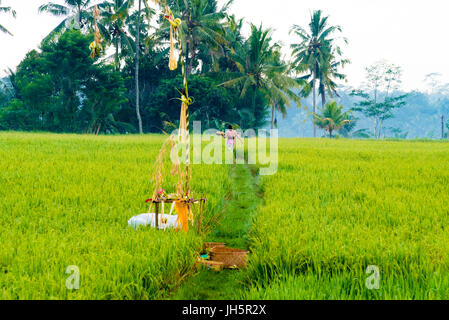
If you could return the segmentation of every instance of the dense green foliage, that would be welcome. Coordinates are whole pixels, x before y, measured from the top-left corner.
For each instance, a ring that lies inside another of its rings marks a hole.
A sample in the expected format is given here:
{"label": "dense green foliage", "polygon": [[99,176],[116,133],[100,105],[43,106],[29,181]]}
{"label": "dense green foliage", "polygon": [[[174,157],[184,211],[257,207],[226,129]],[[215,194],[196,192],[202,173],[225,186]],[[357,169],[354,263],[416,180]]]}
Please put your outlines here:
{"label": "dense green foliage", "polygon": [[51,42],[42,46],[41,52],[31,51],[17,69],[12,80],[16,89],[16,97],[10,101],[6,107],[0,111],[0,126],[5,129],[24,130],[40,130],[74,132],[96,132],[101,129],[105,132],[121,132],[126,131],[126,124],[122,125],[114,119],[120,109],[120,105],[125,102],[125,89],[123,81],[120,75],[114,71],[112,67],[104,64],[95,64],[90,58],[85,49],[91,41],[91,37],[83,35],[77,31],[68,31],[62,35],[58,42]]}
{"label": "dense green foliage", "polygon": [[[16,90],[14,99],[8,99],[5,89],[0,97],[0,129],[25,130],[41,130],[59,132],[93,132],[118,133],[135,132],[137,126],[134,110],[134,59],[127,60],[120,74],[112,66],[92,61],[86,49],[92,38],[74,30],[65,32],[58,41],[44,44],[41,52],[31,51],[10,78]],[[213,127],[222,129],[224,123],[231,123],[246,127],[259,127],[263,125],[268,111],[267,100],[262,93],[257,92],[254,100],[258,107],[252,114],[246,106],[254,99],[250,95],[242,97],[238,89],[220,87],[221,80],[215,76],[193,74],[190,78],[190,90],[195,102],[191,108],[192,120],[201,120],[204,128]],[[182,86],[182,80],[179,73],[170,73],[167,66],[167,59],[162,52],[152,51],[141,58],[142,112],[143,123],[145,131],[159,132],[167,128],[166,122],[175,123],[179,117],[179,108],[178,91]]]}
{"label": "dense green foliage", "polygon": [[[45,38],[39,51],[30,51],[15,72],[11,72],[8,80],[15,91],[15,97],[8,97],[0,90],[0,130],[34,130],[59,132],[120,133],[139,132],[141,127],[144,132],[160,132],[169,128],[179,119],[179,91],[182,86],[179,69],[173,72],[168,70],[168,24],[163,18],[157,19],[159,25],[155,28],[149,24],[156,11],[148,7],[149,1],[142,1],[144,5],[140,13],[134,9],[135,1],[110,0],[101,2],[98,6],[100,12],[98,27],[103,39],[103,47],[115,49],[111,57],[105,55],[96,60],[89,59],[89,45],[93,38],[93,3],[81,0],[69,0],[62,5],[49,3],[40,7],[39,12],[65,17],[63,21]],[[253,27],[251,35],[246,40],[241,34],[242,21],[237,22],[234,17],[227,15],[228,5],[218,9],[216,1],[196,0],[191,2],[177,1],[169,2],[175,15],[182,18],[180,29],[180,39],[185,49],[185,61],[189,78],[190,94],[195,102],[190,108],[192,120],[202,120],[203,128],[214,127],[220,129],[227,123],[236,124],[241,127],[258,129],[266,124],[270,107],[283,111],[292,99],[300,102],[293,91],[299,84],[288,76],[289,66],[282,61],[278,46],[271,43],[270,30]],[[245,73],[250,84],[238,81],[227,87],[220,86],[238,72]],[[251,60],[247,68],[243,71],[247,59]]]}

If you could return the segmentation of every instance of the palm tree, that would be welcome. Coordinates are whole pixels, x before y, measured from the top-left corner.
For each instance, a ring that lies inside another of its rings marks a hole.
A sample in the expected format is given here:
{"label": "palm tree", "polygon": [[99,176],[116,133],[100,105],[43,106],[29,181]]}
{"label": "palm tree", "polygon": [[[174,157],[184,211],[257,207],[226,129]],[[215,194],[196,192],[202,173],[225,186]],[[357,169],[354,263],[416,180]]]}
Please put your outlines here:
{"label": "palm tree", "polygon": [[104,8],[101,14],[102,18],[99,27],[100,31],[105,39],[115,47],[114,59],[117,70],[120,70],[120,51],[125,48],[129,50],[134,54],[134,44],[126,29],[131,26],[136,17],[130,14],[130,10],[134,4],[134,0],[111,0]]}
{"label": "palm tree", "polygon": [[243,45],[244,41],[242,34],[242,30],[244,21],[243,18],[237,20],[234,15],[227,15],[225,23],[223,25],[223,35],[225,38],[226,42],[218,44],[218,50],[213,53],[215,59],[212,61],[210,71],[218,72],[223,71],[237,71],[235,65],[230,56],[231,54],[235,53],[235,48],[239,45]]}
{"label": "palm tree", "polygon": [[353,112],[348,112],[350,113],[346,113],[345,120],[349,120],[338,130],[340,134],[341,134],[345,137],[352,137],[356,135],[357,135],[357,131],[353,133],[351,132],[355,129],[357,122],[358,119],[351,113]]}
{"label": "palm tree", "polygon": [[136,12],[135,19],[136,30],[135,53],[136,57],[135,62],[135,81],[136,99],[135,97],[136,103],[136,115],[138,120],[139,132],[141,134],[143,134],[143,127],[142,120],[140,112],[140,97],[139,76],[139,62],[140,50],[141,42],[140,44],[141,28],[142,18],[141,14],[142,10],[142,1],[146,7],[145,13],[149,21],[151,15],[153,11],[149,7],[148,2],[151,0],[142,0],[138,0],[138,11]]}
{"label": "palm tree", "polygon": [[225,86],[237,86],[241,88],[241,99],[250,91],[252,95],[252,112],[255,113],[255,101],[257,91],[262,92],[271,104],[272,108],[272,128],[274,128],[274,122],[273,118],[275,109],[284,110],[284,107],[290,105],[291,101],[293,100],[299,103],[299,97],[294,93],[294,89],[300,87],[301,81],[298,81],[288,76],[289,67],[280,60],[280,47],[277,45],[271,46],[271,29],[263,30],[262,24],[258,29],[255,25],[251,25],[251,36],[242,44],[235,42],[236,46],[230,51],[230,57],[236,66],[236,71],[225,72],[224,76],[232,78],[221,84]]}
{"label": "palm tree", "polygon": [[222,22],[225,17],[229,6],[234,0],[228,1],[221,9],[217,9],[217,0],[184,0],[182,6],[178,5],[174,11],[175,15],[180,17],[182,21],[180,29],[183,46],[186,50],[186,57],[188,61],[186,71],[187,75],[191,74],[199,52],[198,51],[201,44],[206,45],[210,48],[218,48],[218,45],[226,42],[223,30],[223,26]]}
{"label": "palm tree", "polygon": [[295,102],[299,108],[301,105],[300,97],[294,92],[294,89],[300,89],[302,85],[305,85],[304,81],[300,80],[294,80],[289,74],[291,70],[291,66],[282,61],[279,46],[274,46],[272,56],[272,69],[268,74],[270,87],[267,93],[267,97],[271,104],[272,109],[271,122],[271,129],[275,129],[275,112],[280,112],[283,118],[285,118],[287,114],[287,107],[290,107],[291,102]]}
{"label": "palm tree", "polygon": [[[61,16],[65,19],[43,40],[48,40],[52,38],[66,29],[68,24],[75,24],[78,28],[82,29],[88,23],[94,21],[93,14],[93,9],[95,5],[91,0],[64,0],[65,5],[50,2],[46,4],[42,5],[37,9],[39,13],[47,12],[55,16]],[[109,5],[108,1],[102,1],[101,3],[97,3],[98,9],[103,10],[105,6]]]}
{"label": "palm tree", "polygon": [[[0,6],[0,14],[1,13],[7,13],[11,14],[15,19],[16,16],[16,12],[10,7],[4,7]],[[2,32],[8,34],[12,36],[12,35],[5,27],[0,24],[0,32]],[[2,1],[0,0],[0,5]]]}
{"label": "palm tree", "polygon": [[[149,6],[150,0],[138,0],[138,9],[134,14],[130,14],[130,10],[135,4],[135,0],[110,0],[104,4],[102,16],[103,18],[99,26],[105,38],[112,42],[115,48],[114,61],[115,59],[116,70],[120,70],[120,50],[125,48],[135,54],[135,75],[136,97],[136,116],[138,121],[139,133],[142,134],[143,132],[142,120],[140,112],[139,60],[141,41],[140,42],[142,23],[148,25],[154,11]],[[130,31],[134,28],[135,38],[134,45],[132,38],[128,35],[127,30]],[[145,15],[147,21],[142,21],[142,11]],[[142,9],[142,1],[146,8]]]}
{"label": "palm tree", "polygon": [[340,129],[351,122],[350,118],[347,113],[342,113],[343,106],[338,106],[337,101],[333,101],[326,104],[324,108],[322,108],[322,113],[323,114],[319,115],[315,113],[313,114],[314,118],[314,124],[319,127],[323,129],[329,133],[329,137],[332,138],[332,133],[335,131]]}
{"label": "palm tree", "polygon": [[136,59],[135,70],[136,104],[136,115],[138,120],[139,132],[141,134],[143,134],[143,129],[142,120],[140,112],[140,98],[139,75],[139,65],[140,43],[140,31],[142,0],[138,0],[138,7],[136,27]]}
{"label": "palm tree", "polygon": [[[300,79],[306,80],[310,83],[303,92],[304,97],[309,96],[311,91],[313,96],[313,113],[316,113],[316,108],[317,88],[322,97],[323,107],[325,103],[325,92],[335,93],[336,85],[332,78],[336,77],[340,78],[342,75],[337,72],[337,68],[347,63],[347,60],[338,61],[337,57],[341,55],[341,50],[335,43],[335,39],[330,37],[337,32],[341,32],[341,27],[337,26],[329,26],[328,21],[328,16],[323,17],[321,10],[313,11],[308,31],[297,25],[294,25],[290,31],[301,38],[301,42],[291,45],[292,50],[292,55],[294,59],[293,63],[297,72],[302,75]],[[316,127],[314,124],[314,137],[316,137]]]}
{"label": "palm tree", "polygon": [[328,63],[322,67],[319,77],[319,83],[318,92],[321,97],[322,107],[324,107],[326,103],[326,94],[332,98],[335,96],[340,97],[337,91],[338,83],[337,85],[336,80],[345,80],[347,76],[339,71],[339,67],[343,68],[346,64],[351,62],[347,59],[338,60],[334,52],[331,53]]}

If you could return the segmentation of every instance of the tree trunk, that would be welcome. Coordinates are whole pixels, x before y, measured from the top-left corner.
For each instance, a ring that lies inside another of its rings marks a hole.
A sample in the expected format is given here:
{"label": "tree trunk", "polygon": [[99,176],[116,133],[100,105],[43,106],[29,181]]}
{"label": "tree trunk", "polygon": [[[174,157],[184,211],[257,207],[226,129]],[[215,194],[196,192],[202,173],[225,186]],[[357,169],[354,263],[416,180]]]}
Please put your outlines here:
{"label": "tree trunk", "polygon": [[[255,87],[253,87],[252,102],[252,112],[254,116],[256,113],[256,100],[257,88]],[[256,127],[256,121],[255,115],[252,120],[251,118],[251,123],[249,127]],[[249,123],[246,124],[249,125]]]}
{"label": "tree trunk", "polygon": [[[374,135],[377,140],[377,116],[374,116]],[[377,109],[377,87],[376,85],[374,92],[374,108]]]}
{"label": "tree trunk", "polygon": [[374,117],[374,135],[377,140],[377,117]]}
{"label": "tree trunk", "polygon": [[323,109],[324,108],[326,104],[326,97],[324,93],[323,92],[321,96],[322,102],[321,100],[322,104]]}
{"label": "tree trunk", "polygon": [[378,136],[380,139],[383,131],[383,121],[381,118],[379,121],[378,134]]}
{"label": "tree trunk", "polygon": [[190,75],[192,72],[193,66],[193,62],[194,58],[193,55],[190,59],[188,67],[187,75]]}
{"label": "tree trunk", "polygon": [[331,129],[329,129],[329,136],[331,140],[333,136],[332,135],[333,130]]}
{"label": "tree trunk", "polygon": [[98,135],[101,128],[101,124],[100,122],[95,133],[95,135]]}
{"label": "tree trunk", "polygon": [[276,104],[274,104],[272,105],[272,109],[271,124],[271,130],[274,130],[274,116],[275,108]]}
{"label": "tree trunk", "polygon": [[81,25],[82,21],[81,14],[81,8],[79,4],[78,6],[78,21],[80,29],[80,31],[82,27]]}
{"label": "tree trunk", "polygon": [[[316,79],[314,74],[313,85],[312,89],[313,91],[313,113],[315,116],[316,112]],[[313,135],[315,139],[316,137],[316,128],[315,121],[313,121]]]}
{"label": "tree trunk", "polygon": [[[189,58],[190,52],[190,44],[189,44],[186,39],[185,48],[183,48],[185,56],[185,68],[186,76],[188,76],[188,67],[190,64],[190,56]],[[179,58],[184,59],[184,57],[182,56]]]}
{"label": "tree trunk", "polygon": [[115,42],[115,57],[116,71],[119,71],[120,70],[119,53],[119,44],[118,37],[116,37]]}
{"label": "tree trunk", "polygon": [[194,60],[196,57],[195,48],[193,46],[193,41],[189,41],[189,49],[191,57],[190,58],[189,65],[188,63],[187,76],[189,76],[192,72],[193,68],[193,64]]}
{"label": "tree trunk", "polygon": [[444,139],[445,130],[444,129],[444,116],[441,116],[441,130],[442,138],[440,139]]}
{"label": "tree trunk", "polygon": [[136,102],[136,113],[138,121],[139,131],[140,134],[144,133],[143,132],[141,115],[140,114],[140,101],[139,80],[139,63],[140,41],[140,37],[141,7],[141,1],[143,0],[139,0],[138,11],[137,25],[136,32],[137,32],[136,37],[136,61],[135,70]]}

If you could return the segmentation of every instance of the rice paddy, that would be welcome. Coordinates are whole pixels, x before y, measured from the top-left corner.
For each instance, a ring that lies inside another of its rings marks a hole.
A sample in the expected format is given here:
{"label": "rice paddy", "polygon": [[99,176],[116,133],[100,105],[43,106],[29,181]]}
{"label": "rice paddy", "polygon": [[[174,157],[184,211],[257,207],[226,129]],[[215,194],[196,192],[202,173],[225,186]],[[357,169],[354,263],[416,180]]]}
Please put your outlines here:
{"label": "rice paddy", "polygon": [[[258,177],[263,196],[256,210],[252,209],[249,230],[240,246],[246,245],[251,251],[248,267],[238,296],[244,299],[449,299],[449,160],[449,143],[417,141],[376,141],[309,139],[279,139],[279,169],[275,175]],[[140,136],[102,136],[8,133],[0,133],[0,299],[157,299],[167,297],[191,272],[204,238],[194,232],[156,231],[149,228],[134,230],[126,224],[131,216],[148,211],[145,201],[152,193],[151,177],[155,159],[165,137],[156,135]],[[197,193],[207,195],[209,202],[205,223],[210,229],[209,236],[221,236],[215,231],[223,229],[230,235],[236,230],[226,229],[233,223],[215,224],[213,216],[222,213],[233,189],[231,175],[232,166],[218,165],[195,165],[192,186]],[[67,266],[78,266],[80,273],[80,290],[67,290]],[[379,271],[379,288],[367,288],[367,266],[377,266]]]}
{"label": "rice paddy", "polygon": [[[290,139],[281,141],[279,147],[279,170],[276,175],[263,177],[264,205],[260,207],[252,225],[251,240],[252,255],[248,272],[255,286],[246,297],[253,299],[449,299],[449,192],[449,144],[436,142],[329,140]],[[372,273],[365,270],[371,265],[377,266],[379,273],[379,289],[368,289],[366,282]]]}
{"label": "rice paddy", "polygon": [[[201,238],[193,232],[186,234],[174,231],[155,231],[150,228],[135,230],[127,226],[127,222],[130,217],[148,210],[145,200],[151,197],[153,187],[150,180],[155,159],[164,139],[160,136],[128,137],[121,136],[105,137],[41,134],[0,133],[0,299],[154,299],[159,297],[191,269],[196,260],[196,254],[203,243]],[[209,195],[209,212],[219,211],[223,204],[229,181],[228,167],[218,166],[212,167],[196,168],[192,184],[195,191]],[[80,274],[80,290],[67,290],[66,285],[68,266],[78,266]]]}

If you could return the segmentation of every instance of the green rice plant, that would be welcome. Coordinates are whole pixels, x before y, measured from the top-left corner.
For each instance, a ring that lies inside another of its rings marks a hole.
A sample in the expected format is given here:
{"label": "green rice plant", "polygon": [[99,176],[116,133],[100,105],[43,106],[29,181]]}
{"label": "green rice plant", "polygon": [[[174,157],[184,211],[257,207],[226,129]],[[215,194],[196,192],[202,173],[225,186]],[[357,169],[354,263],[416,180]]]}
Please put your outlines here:
{"label": "green rice plant", "polygon": [[[385,298],[411,299],[416,298],[449,298],[449,194],[446,189],[449,183],[449,143],[427,142],[335,140],[279,139],[279,169],[276,175],[263,177],[264,203],[259,209],[251,228],[251,253],[248,273],[255,289],[248,297],[255,298],[286,298],[291,292],[290,298],[341,298],[346,299]],[[365,280],[369,275],[364,272],[369,265],[375,265],[379,268],[381,293],[375,293],[364,286]],[[303,285],[312,289],[305,289],[295,294],[295,290]],[[358,285],[344,285],[355,281]]]}
{"label": "green rice plant", "polygon": [[268,299],[273,300],[347,300],[352,299],[367,300],[382,299],[393,300],[414,299],[418,300],[437,299],[447,299],[449,294],[448,290],[449,286],[449,277],[439,274],[422,275],[417,278],[408,276],[404,277],[400,277],[387,275],[386,278],[381,278],[381,284],[378,290],[367,290],[365,282],[366,274],[348,273],[331,274],[327,273],[320,276],[311,272],[300,275],[290,275],[276,279],[267,286],[255,286],[240,296],[241,299],[260,300]]}
{"label": "green rice plant", "polygon": [[[180,278],[190,271],[197,258],[203,238],[194,232],[158,231],[151,228],[133,229],[127,225],[128,218],[148,211],[145,200],[151,197],[153,190],[151,179],[154,161],[165,137],[157,135],[133,136],[99,136],[11,133],[0,133],[0,299],[156,299],[178,283]],[[194,165],[193,170],[192,189],[198,193],[208,196],[209,204],[206,217],[212,215],[221,210],[230,182],[228,167],[219,165],[208,166]],[[80,290],[69,290],[66,286],[67,266],[78,266],[80,273]],[[167,189],[174,183],[174,177],[166,180]]]}

